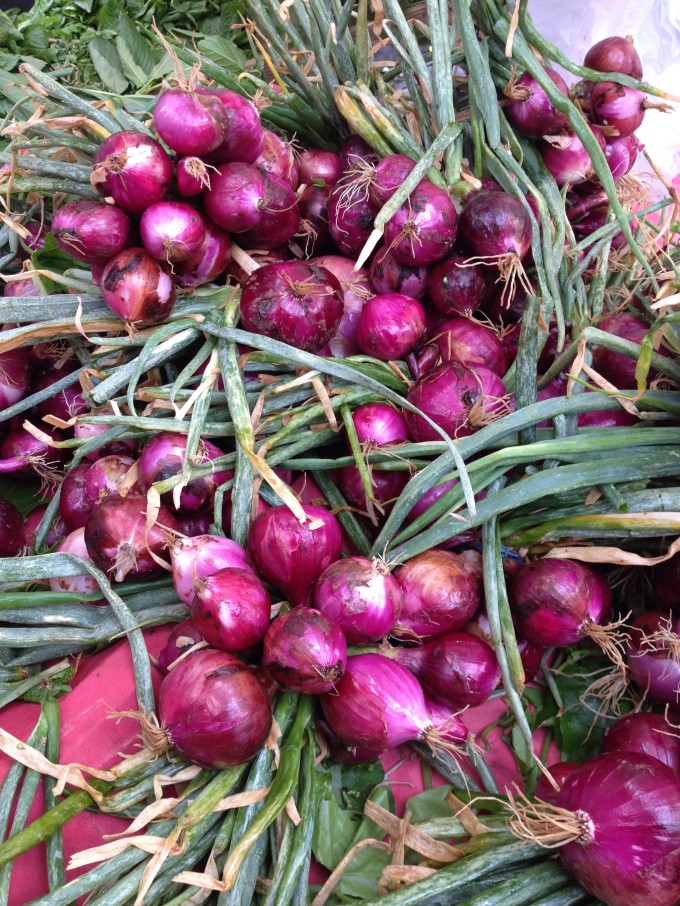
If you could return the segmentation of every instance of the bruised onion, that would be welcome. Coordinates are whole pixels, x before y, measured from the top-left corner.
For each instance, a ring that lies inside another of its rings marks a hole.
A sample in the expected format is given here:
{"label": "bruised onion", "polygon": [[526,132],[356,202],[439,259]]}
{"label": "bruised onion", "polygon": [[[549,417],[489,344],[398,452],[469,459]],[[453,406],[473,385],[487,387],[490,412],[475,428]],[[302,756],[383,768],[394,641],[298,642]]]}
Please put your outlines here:
{"label": "bruised onion", "polygon": [[131,457],[118,455],[109,455],[99,459],[91,465],[85,477],[84,485],[85,499],[89,508],[91,509],[108,497],[119,496],[119,485],[128,473],[135,462]]}
{"label": "bruised onion", "polygon": [[271,613],[271,600],[263,582],[250,570],[235,568],[225,568],[209,576],[195,579],[195,595],[190,607],[194,624],[211,647],[230,652],[240,652],[252,647],[262,640],[269,625]]}
{"label": "bruised onion", "polygon": [[[556,109],[543,89],[529,72],[524,72],[505,93],[510,97],[507,109],[508,118],[519,131],[531,138],[540,138],[546,135],[553,135],[563,132],[569,124],[565,114]],[[568,87],[559,73],[552,69],[546,67],[545,72],[560,92],[568,99]]]}
{"label": "bruised onion", "polygon": [[255,756],[265,743],[271,727],[272,715],[267,691],[253,669],[232,654],[208,648],[198,651],[175,666],[166,676],[161,685],[159,697],[159,714],[161,727],[167,736],[167,741],[185,758],[198,765],[221,770],[228,767],[241,764]]}
{"label": "bruised onion", "polygon": [[362,352],[384,361],[390,361],[404,358],[413,348],[421,337],[425,327],[425,313],[423,307],[416,299],[398,293],[373,296],[364,304],[357,323],[356,342]]}
{"label": "bruised onion", "polygon": [[331,691],[344,672],[347,661],[347,644],[341,628],[336,622],[317,610],[305,607],[299,607],[282,614],[272,621],[264,637],[262,665],[269,669],[273,677],[285,687],[306,694],[320,694]]}
{"label": "bruised onion", "polygon": [[130,221],[125,212],[118,207],[80,198],[62,206],[53,214],[52,231],[56,243],[64,251],[80,262],[90,263],[107,261],[125,248],[130,230]]}
{"label": "bruised onion", "polygon": [[140,214],[150,205],[167,198],[172,184],[173,172],[172,163],[167,153],[156,140],[144,133],[132,131],[115,132],[102,142],[93,162],[92,182],[96,191],[103,197],[112,197],[116,205],[128,214]]}
{"label": "bruised onion", "polygon": [[155,129],[162,140],[173,150],[182,155],[203,155],[215,150],[224,139],[227,126],[227,117],[220,99],[213,94],[206,91],[198,92],[178,86],[161,92],[155,104],[153,115]]}
{"label": "bruised onion", "polygon": [[468,315],[479,307],[488,296],[489,286],[484,267],[478,264],[466,263],[466,257],[457,252],[453,252],[433,266],[428,274],[427,285],[430,298],[437,309],[446,315]]}
{"label": "bruised onion", "polygon": [[254,165],[275,177],[283,180],[290,185],[292,189],[296,189],[299,181],[297,161],[291,144],[286,141],[270,130],[264,129],[264,145],[261,153],[255,161]]}
{"label": "bruised onion", "polygon": [[140,222],[140,233],[143,245],[153,257],[170,265],[186,261],[197,253],[205,240],[205,225],[201,214],[189,205],[181,202],[159,202],[145,209]]}
{"label": "bruised onion", "polygon": [[169,542],[169,550],[172,566],[173,583],[178,598],[189,607],[194,598],[196,581],[213,575],[223,569],[232,568],[252,571],[252,567],[243,548],[232,540],[219,535],[204,534],[191,537],[175,536]]}
{"label": "bruised onion", "polygon": [[100,284],[105,303],[124,321],[138,327],[150,326],[162,322],[172,310],[175,301],[176,289],[172,278],[146,250],[141,248],[127,248],[107,263],[101,278]]}
{"label": "bruised onion", "polygon": [[397,261],[412,266],[420,266],[432,264],[442,259],[452,247],[458,231],[458,216],[448,193],[424,179],[410,195],[406,203],[399,208],[386,224],[384,234],[385,243],[390,249]]}

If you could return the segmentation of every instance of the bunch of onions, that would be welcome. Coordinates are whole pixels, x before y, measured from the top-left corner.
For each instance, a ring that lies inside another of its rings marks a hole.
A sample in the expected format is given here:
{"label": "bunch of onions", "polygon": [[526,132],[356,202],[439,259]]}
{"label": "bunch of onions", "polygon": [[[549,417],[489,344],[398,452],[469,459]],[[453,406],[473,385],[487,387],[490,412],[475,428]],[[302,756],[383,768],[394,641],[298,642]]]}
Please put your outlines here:
{"label": "bunch of onions", "polygon": [[[547,135],[554,135],[564,132],[569,124],[566,115],[555,108],[545,92],[530,73],[524,72],[504,93],[510,98],[507,110],[508,118],[521,132],[531,138],[541,138]],[[568,87],[562,77],[554,69],[546,68],[545,72],[563,95],[568,98]]]}
{"label": "bunch of onions", "polygon": [[188,538],[177,535],[170,538],[168,543],[172,567],[173,582],[178,598],[189,607],[192,603],[195,592],[195,582],[227,568],[252,571],[252,567],[243,548],[232,540],[218,535],[203,534]]}
{"label": "bunch of onions", "polygon": [[402,607],[402,590],[384,560],[356,556],[341,559],[327,567],[317,580],[313,597],[314,607],[324,615],[338,624],[348,641],[353,644],[364,644],[381,640],[392,631]]}
{"label": "bunch of onions", "polygon": [[117,207],[129,214],[141,214],[147,207],[168,197],[173,182],[173,165],[167,153],[157,141],[144,133],[132,131],[121,131],[113,134],[103,141],[94,159],[91,180],[95,189],[101,196],[113,198]]}
{"label": "bunch of onions", "polygon": [[644,614],[634,621],[630,630],[627,661],[631,676],[639,689],[647,693],[650,699],[675,711],[680,710],[680,621],[671,614],[651,611]]}
{"label": "bunch of onions", "polygon": [[677,777],[680,773],[680,736],[663,715],[650,712],[634,712],[617,719],[606,728],[602,742],[602,752],[635,752],[644,754],[657,759],[672,769]]}
{"label": "bunch of onions", "polygon": [[155,740],[156,751],[172,746],[179,754],[196,764],[220,770],[250,760],[263,747],[271,728],[272,714],[267,691],[254,670],[232,654],[208,648],[198,651],[176,665],[164,678],[159,695],[160,738]]}
{"label": "bunch of onions", "polygon": [[109,261],[105,267],[101,277],[100,284],[105,302],[122,320],[131,325],[138,327],[150,326],[164,321],[173,309],[176,295],[176,287],[171,277],[145,249],[132,247],[124,250]]}
{"label": "bunch of onions", "polygon": [[425,312],[420,302],[408,296],[396,293],[375,296],[367,301],[362,309],[357,323],[356,336],[356,344],[362,352],[384,361],[402,359],[413,349],[420,339],[425,327]]}
{"label": "bunch of onions", "polygon": [[454,206],[447,192],[424,179],[411,194],[406,203],[402,205],[385,226],[384,241],[397,261],[410,266],[422,266],[432,264],[442,259],[453,246],[458,230],[458,216]]}
{"label": "bunch of onions", "polygon": [[431,301],[438,310],[447,315],[468,315],[480,307],[489,295],[489,285],[484,268],[480,265],[467,262],[464,256],[457,252],[453,252],[430,269],[427,279],[427,287]]}
{"label": "bunch of onions", "polygon": [[234,653],[244,651],[258,644],[263,638],[269,625],[271,614],[271,599],[263,583],[251,570],[239,568],[225,568],[209,576],[196,579],[194,587],[195,593],[191,606],[192,621],[204,639],[214,648]]}
{"label": "bunch of onions", "polygon": [[52,223],[52,233],[58,246],[77,260],[86,263],[105,262],[123,250],[127,243],[130,230],[130,220],[121,208],[83,199],[62,205],[54,215]]}
{"label": "bunch of onions", "polygon": [[345,670],[347,662],[347,646],[345,636],[336,622],[316,609],[299,607],[280,615],[271,622],[264,638],[262,665],[268,668],[274,678],[288,689],[306,694],[320,694],[332,691]]}
{"label": "bunch of onions", "polygon": [[330,512],[319,507],[303,506],[307,521],[302,525],[296,515],[285,506],[278,506],[261,513],[251,524],[248,534],[247,548],[256,570],[263,579],[285,592],[294,606],[310,603],[313,585],[326,568],[340,558],[342,550],[342,535],[338,521]]}

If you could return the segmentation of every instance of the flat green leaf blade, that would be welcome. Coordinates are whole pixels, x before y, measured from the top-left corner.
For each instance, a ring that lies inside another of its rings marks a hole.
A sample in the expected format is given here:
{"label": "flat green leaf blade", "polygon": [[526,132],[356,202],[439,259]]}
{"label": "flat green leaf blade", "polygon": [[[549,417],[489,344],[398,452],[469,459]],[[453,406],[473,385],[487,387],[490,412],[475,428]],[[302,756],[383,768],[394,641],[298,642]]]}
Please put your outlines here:
{"label": "flat green leaf blade", "polygon": [[[139,32],[131,20],[125,13],[121,13],[119,17],[117,46],[119,40],[125,44],[135,65],[143,72],[146,80],[160,58],[160,54],[153,51],[151,45]],[[120,45],[118,48],[120,53]]]}
{"label": "flat green leaf blade", "polygon": [[106,87],[116,94],[122,94],[128,87],[129,83],[122,69],[122,64],[119,53],[113,43],[103,37],[97,36],[89,42],[89,51],[95,70]]}
{"label": "flat green leaf blade", "polygon": [[220,65],[229,71],[238,74],[244,69],[247,61],[246,57],[242,50],[235,45],[233,41],[220,36],[209,36],[202,39],[198,42],[198,47],[211,61]]}
{"label": "flat green leaf blade", "polygon": [[148,75],[136,62],[130,49],[120,34],[116,38],[116,48],[120,58],[124,75],[134,87],[141,88],[148,80]]}

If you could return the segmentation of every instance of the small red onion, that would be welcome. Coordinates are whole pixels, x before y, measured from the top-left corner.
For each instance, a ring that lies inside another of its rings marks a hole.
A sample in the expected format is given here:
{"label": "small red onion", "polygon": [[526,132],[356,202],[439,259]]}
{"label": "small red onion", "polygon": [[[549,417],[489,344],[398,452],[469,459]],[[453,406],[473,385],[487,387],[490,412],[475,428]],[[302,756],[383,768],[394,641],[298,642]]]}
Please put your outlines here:
{"label": "small red onion", "polygon": [[199,765],[221,770],[228,767],[241,764],[255,756],[265,743],[271,727],[272,715],[267,691],[254,670],[233,655],[212,649],[203,649],[178,664],[164,677],[159,696],[159,718],[170,743],[182,756]]}
{"label": "small red onion", "polygon": [[637,158],[638,152],[644,147],[634,134],[615,138],[607,139],[606,145],[604,150],[606,158],[615,181],[629,172],[632,168]]}
{"label": "small red onion", "polygon": [[520,200],[504,192],[492,191],[480,191],[469,198],[461,215],[459,227],[459,241],[466,251],[477,257],[493,259],[512,254],[521,259],[525,257],[531,246],[531,223],[529,215]]}
{"label": "small red onion", "polygon": [[[28,473],[32,471],[39,475],[48,486],[55,478],[54,472],[58,470],[64,459],[64,449],[53,446],[42,440],[37,438],[22,426],[18,425],[11,428],[0,444],[0,474],[13,473]],[[56,429],[43,430],[55,442],[60,443],[63,439],[63,435]]]}
{"label": "small red onion", "polygon": [[224,88],[198,89],[200,91],[206,91],[218,97],[224,108],[228,120],[223,140],[216,150],[209,155],[207,162],[218,165],[234,161],[252,164],[259,156],[264,148],[264,132],[257,109],[251,101],[237,93]]}
{"label": "small red onion", "polygon": [[204,222],[205,232],[205,238],[197,252],[184,262],[175,267],[175,282],[182,287],[195,287],[214,281],[226,270],[231,258],[231,240],[228,234],[210,221],[205,218]]}
{"label": "small red onion", "polygon": [[462,556],[442,550],[430,550],[411,559],[394,572],[403,594],[403,603],[396,628],[391,635],[403,640],[427,639],[463,629],[479,608],[481,600],[481,577]]}
{"label": "small red onion", "polygon": [[336,152],[313,148],[303,150],[298,157],[299,183],[309,186],[316,181],[323,181],[327,187],[332,187],[338,182],[345,169],[343,160]]}
{"label": "small red onion", "polygon": [[121,131],[113,134],[102,143],[94,159],[92,181],[96,191],[104,197],[112,197],[117,206],[129,214],[140,214],[150,205],[167,198],[172,184],[173,166],[168,154],[158,142],[144,133],[129,131]]}
{"label": "small red onion", "polygon": [[[43,400],[36,408],[41,417],[52,416],[67,422],[75,416],[89,412],[89,408],[80,391],[80,385],[76,383],[57,392],[52,396]],[[57,372],[49,372],[42,375],[33,383],[32,392],[36,392],[46,389],[61,379],[64,375]]]}
{"label": "small red onion", "polygon": [[188,198],[200,195],[203,190],[210,188],[210,178],[209,167],[198,156],[188,156],[182,158],[177,162],[175,175],[179,194]]}
{"label": "small red onion", "polygon": [[[575,134],[565,136],[555,137],[551,142],[543,141],[539,149],[545,165],[560,187],[568,184],[578,184],[590,178],[592,174],[592,162],[588,152]],[[603,134],[596,126],[590,127],[599,145],[604,152],[606,144]]]}
{"label": "small red onion", "polygon": [[[72,576],[53,578],[49,578],[49,584],[52,591],[70,594],[78,594],[86,596],[99,593],[100,588],[96,580],[89,573],[78,576]],[[88,562],[94,562],[88,551],[84,537],[85,529],[79,528],[66,536],[58,545],[57,552],[74,554]],[[105,600],[101,599],[95,602],[105,604]]]}
{"label": "small red onion", "polygon": [[20,512],[11,502],[4,498],[0,497],[0,558],[9,557],[15,557],[20,555],[24,546],[24,522]]}
{"label": "small red onion", "polygon": [[[555,108],[545,92],[530,73],[524,72],[506,92],[510,99],[507,109],[507,115],[513,125],[524,134],[532,138],[540,138],[546,135],[555,135],[566,130],[568,126],[567,116]],[[563,95],[568,98],[569,94],[568,86],[559,73],[552,69],[546,67],[545,72]]]}
{"label": "small red onion", "polygon": [[[99,459],[91,465],[85,477],[84,486],[85,499],[89,508],[93,509],[96,505],[109,497],[120,497],[119,488],[121,482],[135,463],[131,457],[118,455],[109,455]],[[133,493],[140,493],[134,486],[129,490]]]}
{"label": "small red onion", "polygon": [[130,221],[125,212],[117,207],[89,200],[82,199],[62,205],[53,216],[52,231],[55,241],[60,248],[78,261],[87,263],[105,262],[123,250],[127,243],[130,230]]}
{"label": "small red onion", "polygon": [[306,694],[320,694],[332,691],[345,670],[347,662],[347,644],[341,628],[334,620],[315,609],[300,607],[282,614],[272,621],[264,638],[262,664],[269,669],[274,678],[288,689]]}
{"label": "small red onion", "polygon": [[595,123],[615,129],[618,135],[622,137],[630,135],[638,129],[642,123],[645,113],[645,96],[641,91],[613,82],[600,82],[594,88],[591,97],[591,117]]}
{"label": "small red onion", "polygon": [[339,560],[327,567],[317,581],[313,596],[314,607],[339,625],[349,644],[363,644],[381,640],[390,633],[399,615],[402,604],[402,592],[399,584],[383,560],[376,559],[372,560],[364,557],[348,557]]}
{"label": "small red onion", "polygon": [[[593,366],[596,371],[617,387],[621,389],[635,389],[637,385],[635,374],[637,360],[602,347],[595,346],[593,350]],[[620,338],[640,344],[651,328],[646,322],[636,316],[624,311],[610,314],[597,323],[597,328]],[[651,369],[647,379],[652,380],[659,375],[655,369]],[[663,346],[657,351],[662,355],[669,355]]]}
{"label": "small red onion", "polygon": [[85,495],[85,477],[89,471],[90,463],[83,463],[68,471],[62,483],[59,501],[59,512],[68,532],[72,532],[79,528],[83,528],[87,523],[91,511]]}
{"label": "small red onion", "polygon": [[338,279],[341,287],[343,300],[343,312],[335,336],[329,341],[328,349],[331,356],[343,358],[358,352],[355,342],[358,320],[363,306],[372,293],[366,270],[362,268],[354,270],[355,261],[340,255],[326,255],[315,259],[315,263],[323,267]]}
{"label": "small red onion", "polygon": [[297,236],[301,237],[299,242],[303,249],[306,257],[314,257],[331,251],[334,247],[330,234],[328,214],[328,208],[331,186],[320,187],[315,185],[309,185],[298,198],[298,205],[301,218],[300,230]]}
{"label": "small red onion", "polygon": [[359,443],[363,445],[373,445],[379,447],[407,442],[409,438],[404,418],[399,411],[387,403],[376,402],[362,405],[355,409],[352,416]]}
{"label": "small red onion", "polygon": [[657,759],[672,769],[676,775],[680,774],[680,736],[663,715],[649,712],[634,712],[618,719],[607,727],[602,740],[602,752],[635,752],[644,754]]}
{"label": "small red onion", "polygon": [[147,251],[157,259],[171,265],[186,261],[197,253],[205,240],[205,228],[204,221],[200,213],[187,204],[180,202],[159,202],[145,209],[140,222],[140,231],[142,242]]}
{"label": "small red onion", "polygon": [[242,233],[256,226],[260,221],[265,201],[266,178],[264,173],[253,165],[238,162],[223,164],[212,174],[210,187],[204,192],[203,201],[206,213],[217,225],[231,233]]}
{"label": "small red onion", "polygon": [[[580,765],[576,762],[565,761],[554,764],[548,766],[548,770],[557,784],[561,788],[564,782]],[[543,773],[538,780],[535,793],[536,798],[555,805],[560,791],[555,789]]]}
{"label": "small red onion", "polygon": [[0,353],[0,411],[4,410],[21,401],[29,392],[31,376],[31,370],[28,349],[21,347]]}
{"label": "small red onion", "polygon": [[638,80],[642,79],[643,71],[641,62],[631,37],[609,36],[594,44],[586,53],[583,66],[603,73],[608,72],[622,73]]}
{"label": "small red onion", "polygon": [[[24,542],[26,548],[31,550],[35,549],[36,534],[41,521],[47,509],[47,504],[37,506],[26,515],[23,526]],[[61,542],[69,532],[59,514],[48,531],[44,544],[45,548],[51,548]]]}
{"label": "small red onion", "polygon": [[195,580],[195,596],[191,605],[192,620],[204,639],[214,648],[235,653],[251,648],[263,639],[269,625],[271,616],[271,600],[265,586],[251,570],[235,568],[225,568],[209,576]]}
{"label": "small red onion", "polygon": [[297,188],[299,181],[297,161],[291,144],[270,130],[264,129],[264,146],[262,152],[253,164],[272,176],[285,181],[293,189]]}
{"label": "small red onion", "polygon": [[227,127],[227,119],[225,110],[220,100],[216,95],[203,90],[199,93],[179,86],[164,91],[159,95],[153,112],[154,126],[161,139],[174,151],[181,155],[204,155],[217,149],[224,139]]}
{"label": "small red onion", "polygon": [[370,282],[376,294],[400,293],[421,301],[427,293],[428,285],[428,270],[423,266],[411,266],[398,262],[388,248],[382,248],[375,255],[372,260],[369,271]]}
{"label": "small red onion", "polygon": [[256,225],[242,234],[241,241],[246,248],[270,248],[287,243],[298,231],[301,218],[296,195],[286,181],[269,176],[265,182],[264,193],[262,199],[261,216]]}
{"label": "small red onion", "polygon": [[192,620],[188,619],[176,625],[171,632],[165,645],[157,657],[157,665],[164,673],[168,672],[169,667],[192,647],[204,639],[193,624]]}
{"label": "small red onion", "polygon": [[287,261],[261,267],[252,274],[243,286],[240,303],[241,316],[245,329],[273,338],[310,352],[318,352],[336,333],[343,311],[342,292],[339,282],[328,270],[314,262]]}
{"label": "small red onion", "polygon": [[205,534],[189,538],[177,537],[170,540],[169,549],[172,565],[173,582],[178,598],[189,607],[195,595],[194,585],[196,580],[211,576],[225,568],[233,568],[252,571],[252,567],[243,548],[235,542],[222,536]]}
{"label": "small red onion", "polygon": [[364,353],[384,361],[391,361],[404,358],[416,345],[423,333],[425,326],[425,313],[423,307],[416,299],[398,293],[373,296],[364,305],[358,320],[355,338],[359,349]]}
{"label": "small red onion", "polygon": [[458,215],[447,192],[424,179],[411,194],[406,203],[402,205],[385,226],[384,239],[397,261],[412,266],[420,266],[432,264],[440,260],[449,252],[456,238],[458,227]]}
{"label": "small red onion", "polygon": [[364,188],[357,181],[344,178],[334,186],[329,198],[328,210],[330,235],[338,249],[346,255],[357,257],[371,233],[375,216]]}
{"label": "small red onion", "polygon": [[161,504],[155,523],[146,531],[146,498],[138,495],[130,495],[124,498],[109,497],[93,509],[84,530],[87,549],[93,561],[103,570],[112,574],[114,581],[121,582],[128,576],[140,578],[153,576],[162,571],[154,556],[158,558],[164,550],[168,532],[176,530],[176,523],[171,513]]}
{"label": "small red onion", "polygon": [[369,198],[376,211],[380,210],[394,194],[414,168],[416,163],[413,159],[401,154],[392,154],[378,162],[373,169],[369,185]]}
{"label": "small red onion", "polygon": [[467,315],[473,312],[485,301],[489,293],[489,284],[484,267],[477,264],[466,264],[466,256],[453,252],[432,267],[429,273],[427,283],[430,299],[437,309],[446,315]]}
{"label": "small red onion", "polygon": [[308,518],[304,524],[285,506],[272,508],[258,515],[251,524],[248,535],[248,550],[257,571],[263,579],[285,592],[293,605],[308,604],[311,598],[313,584],[327,567],[340,558],[342,547],[342,536],[339,524],[331,513],[318,507],[305,506],[304,510]]}
{"label": "small red onion", "polygon": [[674,712],[680,710],[680,621],[670,613],[647,612],[633,622],[631,627],[627,662],[633,679],[639,689],[647,694],[651,700],[663,706],[668,705]]}
{"label": "small red onion", "polygon": [[484,366],[499,376],[504,375],[508,367],[508,362],[503,343],[497,332],[471,318],[455,317],[444,322],[435,341],[440,351],[442,362],[457,361],[472,367]]}
{"label": "small red onion", "polygon": [[463,632],[452,632],[435,638],[416,647],[391,649],[390,656],[414,673],[428,695],[437,701],[452,708],[474,707],[483,704],[497,687],[501,679],[500,669],[494,652],[490,645],[479,637]]}
{"label": "small red onion", "polygon": [[144,248],[128,248],[108,262],[101,277],[100,283],[105,303],[124,321],[138,327],[150,326],[162,322],[172,310],[175,301],[176,287],[171,277]]}

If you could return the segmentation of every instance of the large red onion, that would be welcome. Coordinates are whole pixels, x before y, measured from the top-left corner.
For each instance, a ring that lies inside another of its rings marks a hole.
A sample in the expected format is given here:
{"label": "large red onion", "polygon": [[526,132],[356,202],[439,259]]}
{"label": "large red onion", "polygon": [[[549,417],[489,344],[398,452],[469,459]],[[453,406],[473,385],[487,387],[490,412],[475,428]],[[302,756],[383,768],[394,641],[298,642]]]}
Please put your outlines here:
{"label": "large red onion", "polygon": [[90,263],[107,261],[125,248],[130,230],[130,221],[125,212],[118,207],[84,199],[80,199],[61,206],[54,215],[52,223],[52,231],[56,243],[64,251],[80,262]]}
{"label": "large red onion", "polygon": [[364,644],[382,639],[391,632],[402,608],[402,592],[399,584],[384,561],[377,559],[371,560],[364,557],[348,557],[339,560],[327,567],[316,582],[313,600],[315,608],[340,626],[348,642],[355,644]]}
{"label": "large red onion", "polygon": [[169,742],[182,756],[199,765],[220,770],[244,762],[255,756],[265,743],[271,727],[272,715],[267,692],[254,670],[233,655],[212,649],[205,649],[196,652],[175,666],[166,676],[161,686],[159,698],[159,718]]}
{"label": "large red onion", "polygon": [[170,265],[185,262],[199,251],[205,239],[205,225],[202,215],[189,205],[181,202],[159,202],[148,207],[142,215],[140,223],[140,233],[143,245],[153,257]]}
{"label": "large red onion", "polygon": [[680,775],[680,736],[663,715],[650,712],[634,712],[618,719],[608,726],[602,739],[602,752],[635,752],[644,754],[657,759],[672,769],[676,776]]}
{"label": "large red onion", "polygon": [[269,625],[271,616],[271,600],[265,586],[251,570],[236,568],[225,568],[209,576],[197,579],[195,583],[195,596],[191,605],[193,623],[210,646],[229,652],[238,652],[247,650],[262,641]]}
{"label": "large red onion", "polygon": [[467,315],[477,309],[485,300],[489,293],[489,283],[483,266],[474,264],[466,264],[466,257],[457,252],[453,252],[432,267],[428,275],[427,285],[431,301],[439,311],[449,315]]}
{"label": "large red onion", "polygon": [[457,361],[472,367],[484,366],[499,376],[504,375],[508,367],[508,362],[503,342],[496,331],[471,318],[461,317],[453,317],[441,324],[438,335],[434,339],[440,351],[442,362]]}
{"label": "large red onion", "polygon": [[257,571],[263,579],[285,592],[293,605],[308,604],[311,598],[313,584],[327,567],[340,558],[342,547],[342,536],[339,523],[329,511],[313,506],[303,506],[308,520],[302,525],[295,514],[285,506],[272,508],[258,515],[251,524],[248,535],[248,550]]}
{"label": "large red onion", "polygon": [[217,225],[231,233],[242,233],[254,227],[259,223],[265,203],[265,187],[267,182],[265,173],[253,165],[237,162],[224,164],[211,175],[210,187],[204,192],[203,201],[206,213]]}
{"label": "large red onion", "polygon": [[171,277],[144,248],[128,248],[108,262],[101,277],[100,284],[105,302],[122,320],[137,327],[149,326],[162,322],[172,310],[175,301],[176,287]]}
{"label": "large red onion", "polygon": [[609,72],[622,73],[638,80],[642,79],[643,71],[640,58],[635,48],[631,37],[609,36],[594,44],[585,55],[583,66],[601,72]]}
{"label": "large red onion", "polygon": [[310,352],[317,352],[335,335],[343,312],[342,292],[339,282],[328,270],[314,262],[287,261],[259,267],[249,278],[243,286],[240,303],[241,316],[245,329],[273,338]]}
{"label": "large red onion", "polygon": [[153,115],[155,129],[162,140],[173,150],[181,155],[205,155],[219,147],[225,136],[227,125],[226,112],[218,97],[213,93],[203,90],[199,93],[179,86],[161,92],[156,102]]}
{"label": "large red onion", "polygon": [[631,626],[627,660],[631,675],[638,688],[647,694],[652,701],[664,706],[668,705],[674,711],[680,711],[680,620],[669,613],[654,612],[646,613],[636,619]]}
{"label": "large red onion", "polygon": [[[555,108],[545,92],[530,73],[524,72],[506,92],[510,98],[507,110],[508,117],[516,128],[531,138],[540,138],[546,135],[554,135],[565,131],[568,125],[567,116]],[[558,72],[546,67],[546,73],[558,89],[565,97],[569,97],[568,86]]]}
{"label": "large red onion", "polygon": [[459,227],[459,241],[461,246],[472,255],[482,258],[497,259],[509,254],[515,255],[520,259],[524,258],[531,245],[531,223],[529,215],[520,200],[504,192],[492,191],[480,191],[469,198],[461,215]]}
{"label": "large red onion", "polygon": [[235,92],[220,87],[212,89],[197,89],[201,91],[206,91],[218,97],[225,110],[227,121],[224,137],[220,145],[207,158],[207,163],[220,165],[232,161],[247,163],[253,163],[262,152],[264,145],[264,132],[257,109],[251,101]]}
{"label": "large red onion", "polygon": [[393,635],[398,638],[406,640],[428,639],[463,629],[479,608],[482,592],[480,575],[462,556],[442,550],[430,550],[415,557],[396,569],[395,576],[403,593],[403,603]]}
{"label": "large red onion", "polygon": [[423,266],[410,266],[399,262],[388,248],[384,247],[377,252],[372,259],[369,271],[369,279],[376,294],[401,293],[414,299],[421,300],[425,297],[428,289],[428,270]]}
{"label": "large red onion", "polygon": [[399,411],[387,403],[375,402],[357,407],[352,414],[355,429],[360,444],[380,447],[390,444],[396,444],[408,441],[408,434],[405,421]]}
{"label": "large red onion", "polygon": [[112,197],[119,208],[130,214],[140,214],[150,205],[167,198],[172,184],[173,166],[168,154],[158,142],[144,133],[129,131],[121,131],[113,134],[103,141],[93,161],[92,181],[96,191],[104,197]]}
{"label": "large red onion", "polygon": [[24,526],[21,514],[14,504],[0,496],[0,557],[15,557],[20,554],[24,546]]}
{"label": "large red onion", "polygon": [[174,587],[179,599],[189,607],[192,603],[195,593],[194,586],[196,581],[213,575],[223,569],[232,568],[252,571],[252,567],[243,548],[235,542],[222,536],[205,534],[188,538],[179,536],[172,538],[169,544]]}
{"label": "large red onion", "polygon": [[458,227],[458,217],[454,206],[447,192],[424,179],[411,194],[406,203],[402,205],[385,226],[384,237],[385,243],[397,261],[412,266],[420,266],[432,264],[440,260],[449,252],[456,238]]}
{"label": "large red onion", "polygon": [[422,336],[425,326],[425,314],[423,306],[416,300],[399,292],[375,296],[367,301],[363,307],[358,320],[356,334],[356,343],[362,352],[384,361],[391,361],[404,358],[414,347]]}
{"label": "large red onion", "polygon": [[347,644],[340,625],[317,610],[305,607],[298,607],[279,616],[271,623],[264,638],[262,664],[269,669],[273,677],[287,688],[306,694],[320,694],[331,691],[344,672],[347,664]]}

